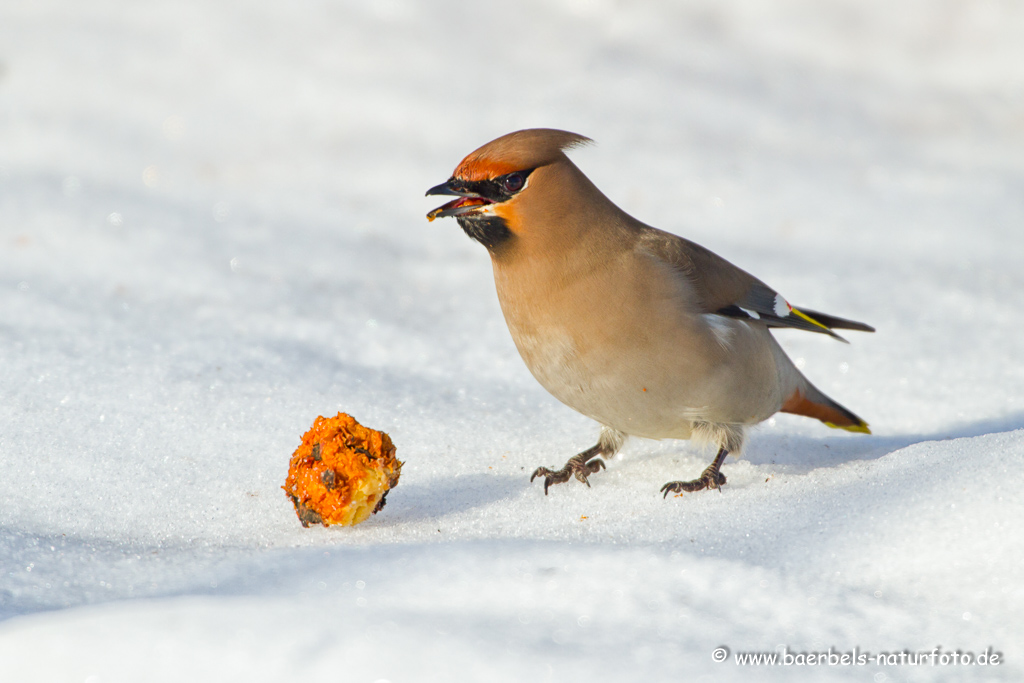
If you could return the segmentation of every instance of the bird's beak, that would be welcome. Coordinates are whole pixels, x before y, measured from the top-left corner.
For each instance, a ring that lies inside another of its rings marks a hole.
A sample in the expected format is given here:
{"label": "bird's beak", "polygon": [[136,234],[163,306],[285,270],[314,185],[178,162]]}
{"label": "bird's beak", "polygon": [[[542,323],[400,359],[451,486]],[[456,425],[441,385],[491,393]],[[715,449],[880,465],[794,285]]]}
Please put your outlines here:
{"label": "bird's beak", "polygon": [[459,216],[476,210],[493,202],[479,195],[460,186],[460,182],[454,178],[446,182],[431,188],[427,191],[425,196],[438,195],[454,196],[458,198],[435,209],[427,214],[428,221],[432,221],[437,217]]}

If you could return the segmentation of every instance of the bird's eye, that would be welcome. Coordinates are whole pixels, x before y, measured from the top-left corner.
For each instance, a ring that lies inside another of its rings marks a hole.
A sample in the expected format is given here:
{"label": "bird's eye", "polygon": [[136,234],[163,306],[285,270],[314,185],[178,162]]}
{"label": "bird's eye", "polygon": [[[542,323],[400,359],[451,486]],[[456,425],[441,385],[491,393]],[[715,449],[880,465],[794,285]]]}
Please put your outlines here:
{"label": "bird's eye", "polygon": [[501,181],[501,185],[504,190],[509,193],[515,193],[522,189],[525,179],[521,173],[515,172],[502,177]]}

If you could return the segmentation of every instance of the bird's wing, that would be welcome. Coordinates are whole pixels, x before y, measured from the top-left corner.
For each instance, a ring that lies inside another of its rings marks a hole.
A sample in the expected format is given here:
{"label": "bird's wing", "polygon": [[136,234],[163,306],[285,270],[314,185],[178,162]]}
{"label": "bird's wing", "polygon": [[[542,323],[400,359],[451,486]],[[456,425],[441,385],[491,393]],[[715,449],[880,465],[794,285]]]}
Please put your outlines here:
{"label": "bird's wing", "polygon": [[874,328],[866,324],[812,311],[795,308],[774,290],[758,279],[705,248],[681,237],[649,227],[641,234],[640,247],[679,271],[691,284],[698,299],[698,305],[703,312],[741,319],[759,320],[770,327],[786,327],[826,334],[846,343],[832,328],[873,332]]}

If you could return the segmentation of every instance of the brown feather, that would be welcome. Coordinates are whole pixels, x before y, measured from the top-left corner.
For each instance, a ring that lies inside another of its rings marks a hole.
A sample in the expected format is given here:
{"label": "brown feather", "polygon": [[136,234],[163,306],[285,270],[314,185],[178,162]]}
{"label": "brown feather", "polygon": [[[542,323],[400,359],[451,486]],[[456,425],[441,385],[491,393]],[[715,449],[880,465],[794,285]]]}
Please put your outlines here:
{"label": "brown feather", "polygon": [[758,286],[769,289],[763,282],[707,249],[681,237],[645,225],[642,241],[645,247],[664,261],[679,269],[691,282],[698,297],[702,312],[712,313],[742,300],[750,290]]}
{"label": "brown feather", "polygon": [[808,383],[806,393],[799,390],[795,391],[782,406],[779,411],[814,418],[831,427],[866,433],[870,433],[867,423],[847,409],[830,399]]}
{"label": "brown feather", "polygon": [[512,172],[536,168],[550,164],[565,157],[564,150],[590,143],[590,138],[570,132],[552,129],[529,129],[511,133],[495,139],[466,156],[456,169],[453,175],[457,178],[469,181],[485,180]]}

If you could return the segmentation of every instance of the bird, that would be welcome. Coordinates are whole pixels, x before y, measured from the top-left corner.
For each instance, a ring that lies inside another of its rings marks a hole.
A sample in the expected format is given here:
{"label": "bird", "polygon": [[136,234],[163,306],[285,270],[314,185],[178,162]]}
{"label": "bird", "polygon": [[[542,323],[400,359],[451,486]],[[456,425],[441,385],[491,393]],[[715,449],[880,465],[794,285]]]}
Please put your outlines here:
{"label": "bird", "polygon": [[598,443],[570,458],[562,468],[537,467],[529,481],[543,476],[545,496],[550,486],[576,479],[590,487],[589,477],[606,467],[603,459],[616,455],[629,437],[656,439],[690,439],[717,447],[715,459],[696,479],[671,481],[660,488],[663,495],[720,489],[727,481],[721,469],[727,455],[741,455],[747,429],[781,411],[817,419],[829,427],[870,434],[869,424],[811,384],[772,336],[773,328],[790,328],[823,334],[847,342],[835,330],[875,331],[867,324],[792,306],[783,296],[757,278],[700,245],[637,220],[607,198],[565,153],[593,140],[564,130],[539,128],[514,131],[485,144],[464,158],[447,181],[430,188],[426,194],[456,197],[427,214],[428,220],[454,216],[462,230],[489,252],[499,304],[517,350],[534,378],[558,400],[601,425]]}

